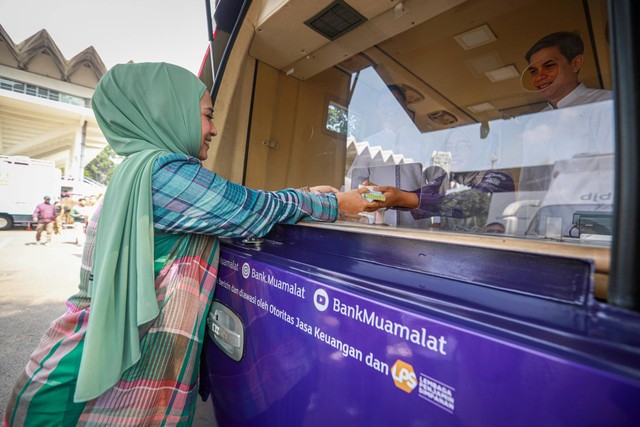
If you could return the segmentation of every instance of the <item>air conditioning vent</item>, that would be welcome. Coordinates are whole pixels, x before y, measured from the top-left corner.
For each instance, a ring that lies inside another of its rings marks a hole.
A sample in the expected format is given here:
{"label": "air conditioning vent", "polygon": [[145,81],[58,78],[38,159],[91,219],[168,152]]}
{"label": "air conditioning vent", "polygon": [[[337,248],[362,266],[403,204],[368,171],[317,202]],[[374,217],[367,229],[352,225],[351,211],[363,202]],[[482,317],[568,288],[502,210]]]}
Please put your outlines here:
{"label": "air conditioning vent", "polygon": [[330,40],[334,40],[339,37],[349,32],[367,20],[366,18],[342,0],[339,0],[332,3],[316,15],[304,22],[306,25]]}
{"label": "air conditioning vent", "polygon": [[455,123],[458,121],[457,117],[453,114],[445,110],[437,110],[427,114],[427,117],[434,122],[438,124],[447,126]]}

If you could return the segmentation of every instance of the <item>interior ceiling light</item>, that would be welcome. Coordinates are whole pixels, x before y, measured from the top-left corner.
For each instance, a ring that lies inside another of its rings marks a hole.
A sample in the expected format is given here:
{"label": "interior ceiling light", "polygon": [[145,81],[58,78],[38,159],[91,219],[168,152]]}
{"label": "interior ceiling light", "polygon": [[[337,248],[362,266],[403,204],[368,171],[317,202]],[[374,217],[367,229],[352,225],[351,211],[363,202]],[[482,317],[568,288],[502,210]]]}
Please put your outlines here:
{"label": "interior ceiling light", "polygon": [[490,81],[494,83],[514,78],[519,78],[520,74],[514,65],[509,65],[503,67],[488,71],[484,73]]}
{"label": "interior ceiling light", "polygon": [[495,35],[487,24],[481,26],[458,35],[454,37],[457,42],[464,50],[468,50],[497,40]]}
{"label": "interior ceiling light", "polygon": [[484,102],[479,104],[473,105],[468,107],[469,111],[473,112],[474,113],[479,113],[492,110],[496,108],[490,103],[488,102]]}

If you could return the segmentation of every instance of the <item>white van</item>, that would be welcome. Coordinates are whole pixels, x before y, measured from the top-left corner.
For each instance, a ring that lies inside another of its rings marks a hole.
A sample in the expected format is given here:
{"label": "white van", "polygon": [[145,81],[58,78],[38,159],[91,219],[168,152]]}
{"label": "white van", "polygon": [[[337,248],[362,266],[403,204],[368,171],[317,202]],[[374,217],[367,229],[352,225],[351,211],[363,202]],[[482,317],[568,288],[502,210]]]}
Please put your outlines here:
{"label": "white van", "polygon": [[61,182],[61,172],[52,161],[32,159],[27,157],[17,156],[0,156],[0,230],[9,229],[15,224],[27,224],[32,221],[33,213],[37,205],[43,201],[44,196],[50,196],[53,200],[60,196]]}

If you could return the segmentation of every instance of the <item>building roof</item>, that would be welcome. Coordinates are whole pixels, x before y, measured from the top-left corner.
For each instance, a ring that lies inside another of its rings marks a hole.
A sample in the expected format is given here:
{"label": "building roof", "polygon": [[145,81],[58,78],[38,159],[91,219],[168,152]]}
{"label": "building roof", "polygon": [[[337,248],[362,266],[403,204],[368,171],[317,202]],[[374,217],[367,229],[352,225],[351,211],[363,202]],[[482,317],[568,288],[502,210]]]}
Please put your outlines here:
{"label": "building roof", "polygon": [[80,162],[84,166],[106,146],[106,142],[96,122],[90,103],[93,92],[99,80],[106,71],[106,67],[95,49],[91,45],[70,59],[65,58],[53,39],[44,28],[21,42],[16,44],[0,24],[0,155],[25,156],[37,159],[51,160],[69,176],[80,175]]}
{"label": "building roof", "polygon": [[[107,70],[102,60],[96,50],[90,46],[70,59],[66,59],[48,32],[44,28],[18,44],[15,43],[0,24],[0,49],[8,51],[13,59],[7,58],[0,54],[0,64],[23,70],[83,86],[94,88],[101,77]],[[39,55],[48,55],[55,66],[56,70],[40,66]],[[76,75],[78,70],[82,66],[91,70],[94,78],[89,80]]]}

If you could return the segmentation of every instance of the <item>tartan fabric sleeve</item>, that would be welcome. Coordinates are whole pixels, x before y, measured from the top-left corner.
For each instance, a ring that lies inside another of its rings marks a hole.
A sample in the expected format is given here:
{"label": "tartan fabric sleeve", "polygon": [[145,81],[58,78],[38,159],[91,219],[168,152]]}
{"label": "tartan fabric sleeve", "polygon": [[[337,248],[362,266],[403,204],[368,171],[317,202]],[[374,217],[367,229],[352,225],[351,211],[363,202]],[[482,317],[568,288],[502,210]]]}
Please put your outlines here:
{"label": "tartan fabric sleeve", "polygon": [[185,155],[171,154],[159,158],[154,168],[152,183],[152,193],[154,209],[154,225],[157,230],[170,233],[185,232],[203,234],[213,234],[223,237],[265,236],[276,223],[295,223],[301,220],[332,222],[338,218],[337,199],[334,194],[310,194],[291,189],[271,192],[250,189],[226,180],[203,167],[197,159]]}

